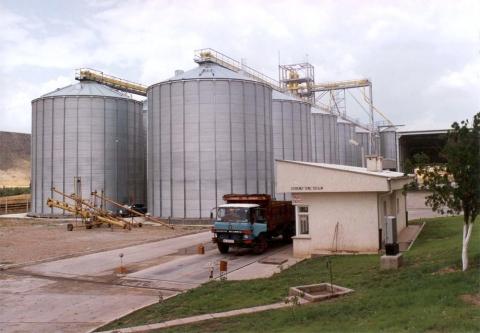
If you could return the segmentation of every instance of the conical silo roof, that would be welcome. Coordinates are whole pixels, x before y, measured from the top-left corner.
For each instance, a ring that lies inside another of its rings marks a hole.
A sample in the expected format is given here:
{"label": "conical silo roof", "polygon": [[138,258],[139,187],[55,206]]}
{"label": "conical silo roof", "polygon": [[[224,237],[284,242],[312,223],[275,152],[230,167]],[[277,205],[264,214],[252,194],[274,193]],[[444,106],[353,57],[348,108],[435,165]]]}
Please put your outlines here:
{"label": "conical silo roof", "polygon": [[349,124],[353,126],[354,125],[350,122],[342,118],[338,117],[337,119],[337,123],[344,123]]}
{"label": "conical silo roof", "polygon": [[306,102],[290,94],[283,93],[279,91],[275,90],[272,90],[272,99],[275,100],[283,100],[290,101],[301,102],[306,103]]}
{"label": "conical silo roof", "polygon": [[70,85],[63,88],[59,88],[49,93],[42,95],[41,98],[48,97],[71,96],[96,96],[116,98],[129,98],[128,95],[109,87],[96,82],[90,81],[82,81],[75,84]]}
{"label": "conical silo roof", "polygon": [[212,63],[208,63],[206,64],[201,64],[197,67],[192,69],[178,74],[166,80],[167,81],[191,80],[194,79],[230,79],[245,80],[256,81],[240,72],[235,72],[228,69],[219,65]]}
{"label": "conical silo roof", "polygon": [[369,131],[360,127],[355,127],[356,134],[357,133],[369,133]]}
{"label": "conical silo roof", "polygon": [[317,107],[314,106],[311,108],[311,112],[314,114],[321,114],[335,116],[334,114],[327,112],[322,110]]}

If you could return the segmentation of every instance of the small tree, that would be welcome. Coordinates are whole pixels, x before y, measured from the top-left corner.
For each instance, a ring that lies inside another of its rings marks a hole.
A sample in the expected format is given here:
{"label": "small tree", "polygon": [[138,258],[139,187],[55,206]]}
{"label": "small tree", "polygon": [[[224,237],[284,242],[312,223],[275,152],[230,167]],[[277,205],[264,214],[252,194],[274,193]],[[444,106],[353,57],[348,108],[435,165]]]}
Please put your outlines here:
{"label": "small tree", "polygon": [[403,168],[406,174],[409,174],[414,173],[414,169],[418,167],[418,168],[422,167],[426,165],[430,162],[430,159],[428,155],[423,152],[421,152],[413,155],[411,160],[407,158],[404,163],[404,168]]}
{"label": "small tree", "polygon": [[416,173],[424,179],[422,188],[430,190],[431,194],[426,199],[426,204],[442,214],[459,214],[463,212],[464,221],[462,243],[462,268],[465,272],[468,267],[468,247],[474,222],[480,211],[480,112],[473,117],[471,127],[468,120],[463,121],[459,124],[454,121],[448,134],[447,142],[442,152],[448,162],[444,165],[430,166],[421,167]]}

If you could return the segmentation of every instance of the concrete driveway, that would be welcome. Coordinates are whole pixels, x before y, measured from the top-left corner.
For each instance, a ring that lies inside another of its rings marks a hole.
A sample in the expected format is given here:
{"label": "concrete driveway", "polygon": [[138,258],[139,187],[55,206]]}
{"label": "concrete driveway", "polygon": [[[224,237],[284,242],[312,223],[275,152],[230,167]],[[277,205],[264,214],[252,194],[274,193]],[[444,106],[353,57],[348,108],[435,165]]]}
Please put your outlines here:
{"label": "concrete driveway", "polygon": [[[103,325],[132,311],[158,301],[160,294],[165,297],[193,288],[209,280],[209,266],[214,265],[214,279],[219,277],[218,264],[220,260],[228,260],[228,279],[244,279],[269,276],[279,271],[279,265],[259,263],[267,257],[284,260],[283,267],[289,266],[299,261],[292,258],[291,247],[278,243],[271,250],[260,256],[254,255],[247,251],[241,251],[224,255],[220,254],[210,241],[211,235],[209,231],[195,234],[114,250],[26,266],[22,268],[7,270],[0,274],[0,332],[86,332]],[[126,275],[116,275],[115,270],[120,264],[119,253],[123,253],[123,264],[128,270]],[[202,243],[206,244],[206,252],[203,256],[195,253],[196,246]]]}
{"label": "concrete driveway", "polygon": [[150,243],[102,252],[35,265],[26,267],[24,271],[44,276],[55,277],[61,277],[97,280],[102,277],[111,277],[114,272],[120,265],[120,259],[119,255],[123,254],[123,264],[127,267],[135,267],[144,262],[148,262],[178,252],[182,249],[211,241],[211,232],[203,232],[201,233],[193,234]]}
{"label": "concrete driveway", "polygon": [[2,274],[0,278],[0,332],[86,332],[112,320],[124,314],[158,301],[158,294],[152,290],[93,283],[73,281],[65,281],[25,276],[6,275]]}

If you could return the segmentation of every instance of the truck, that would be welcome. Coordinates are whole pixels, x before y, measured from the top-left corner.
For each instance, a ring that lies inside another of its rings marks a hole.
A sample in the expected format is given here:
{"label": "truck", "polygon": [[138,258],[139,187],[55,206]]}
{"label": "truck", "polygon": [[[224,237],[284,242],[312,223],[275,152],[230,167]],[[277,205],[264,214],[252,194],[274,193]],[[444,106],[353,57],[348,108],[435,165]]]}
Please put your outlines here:
{"label": "truck", "polygon": [[282,201],[272,200],[271,196],[267,194],[225,194],[222,199],[227,203],[214,208],[216,212],[214,219],[212,230],[213,234],[212,241],[217,244],[219,252],[223,254],[228,253],[230,247],[250,247],[255,254],[261,254],[267,250],[269,241],[273,238],[281,235],[285,241],[290,241],[295,232],[295,228],[294,207],[290,201]]}

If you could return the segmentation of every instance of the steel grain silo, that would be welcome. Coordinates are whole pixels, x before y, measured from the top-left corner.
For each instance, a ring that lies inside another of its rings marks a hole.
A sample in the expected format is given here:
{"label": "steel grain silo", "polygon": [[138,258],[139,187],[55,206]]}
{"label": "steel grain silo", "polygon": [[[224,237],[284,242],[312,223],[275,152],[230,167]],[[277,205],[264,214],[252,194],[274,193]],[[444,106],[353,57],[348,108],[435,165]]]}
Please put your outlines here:
{"label": "steel grain silo", "polygon": [[356,137],[354,136],[355,126],[351,123],[342,119],[337,119],[338,141],[338,164],[351,166],[355,165],[355,147],[352,141]]}
{"label": "steel grain silo", "polygon": [[396,149],[396,127],[388,127],[381,130],[379,134],[380,136],[380,155],[384,157],[384,168],[391,169],[395,169],[396,167],[397,152]]}
{"label": "steel grain silo", "polygon": [[223,203],[222,196],[228,193],[273,193],[272,109],[272,92],[270,87],[217,65],[208,63],[186,72],[177,72],[173,78],[153,85],[148,88],[148,195],[148,205],[150,213],[156,216],[178,218],[205,218],[209,216],[211,209]]}
{"label": "steel grain silo", "polygon": [[359,166],[365,166],[365,155],[369,155],[369,146],[370,132],[362,128],[357,127],[355,128],[356,140],[358,144],[356,160],[356,165]]}
{"label": "steel grain silo", "polygon": [[[285,160],[311,161],[311,143],[310,130],[311,132],[310,104],[294,97],[274,90],[272,93],[272,123],[273,141],[274,159]],[[277,199],[288,199],[286,193],[276,193]]]}
{"label": "steel grain silo", "polygon": [[273,133],[274,155],[274,159],[305,161],[311,161],[311,139],[309,134],[311,125],[310,112],[310,104],[294,97],[274,90],[272,94],[272,127]]}
{"label": "steel grain silo", "polygon": [[142,103],[131,99],[117,91],[94,82],[82,81],[42,96],[32,101],[32,214],[59,214],[61,210],[49,208],[46,203],[48,197],[59,198],[57,194],[53,194],[52,187],[68,194],[74,193],[74,177],[81,177],[82,189],[82,196],[88,198],[93,190],[104,190],[106,196],[121,203],[144,203],[145,179],[144,175],[145,145],[142,121]]}
{"label": "steel grain silo", "polygon": [[336,115],[322,111],[317,108],[312,108],[311,118],[312,118],[311,132],[312,148],[312,158],[313,162],[334,164],[338,163],[338,158],[337,154],[338,148],[338,140],[337,117]]}

